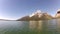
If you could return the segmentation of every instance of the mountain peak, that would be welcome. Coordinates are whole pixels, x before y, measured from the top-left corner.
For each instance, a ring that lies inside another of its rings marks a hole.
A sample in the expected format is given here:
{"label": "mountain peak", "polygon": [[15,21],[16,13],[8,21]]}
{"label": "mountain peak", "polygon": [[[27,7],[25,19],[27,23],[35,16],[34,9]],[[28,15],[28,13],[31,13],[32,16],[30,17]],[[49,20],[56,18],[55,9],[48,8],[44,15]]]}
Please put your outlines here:
{"label": "mountain peak", "polygon": [[40,15],[42,13],[41,10],[37,10],[37,11],[33,13],[30,15],[28,16],[31,17],[35,15]]}
{"label": "mountain peak", "polygon": [[34,13],[41,13],[41,10],[38,10]]}

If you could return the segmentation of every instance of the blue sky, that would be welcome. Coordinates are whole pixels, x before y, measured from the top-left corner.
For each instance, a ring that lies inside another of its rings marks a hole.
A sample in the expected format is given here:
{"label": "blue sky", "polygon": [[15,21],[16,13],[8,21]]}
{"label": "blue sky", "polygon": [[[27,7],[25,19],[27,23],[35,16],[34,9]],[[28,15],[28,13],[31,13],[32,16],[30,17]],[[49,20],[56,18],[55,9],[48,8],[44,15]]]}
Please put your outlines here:
{"label": "blue sky", "polygon": [[29,15],[37,10],[42,10],[40,11],[46,12],[53,16],[55,16],[56,13],[59,8],[60,10],[60,0],[0,0],[0,19],[12,19],[12,20],[20,18],[24,16]]}

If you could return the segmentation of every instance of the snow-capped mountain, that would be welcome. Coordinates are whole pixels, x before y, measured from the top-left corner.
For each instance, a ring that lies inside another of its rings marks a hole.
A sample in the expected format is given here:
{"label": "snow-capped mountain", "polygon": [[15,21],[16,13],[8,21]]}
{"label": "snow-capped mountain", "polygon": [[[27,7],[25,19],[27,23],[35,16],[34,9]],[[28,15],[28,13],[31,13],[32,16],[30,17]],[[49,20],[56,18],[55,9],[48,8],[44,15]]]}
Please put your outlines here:
{"label": "snow-capped mountain", "polygon": [[43,20],[52,19],[53,17],[47,13],[43,13],[41,10],[37,10],[37,11],[33,13],[30,15],[20,18],[22,19],[17,19],[20,21],[21,20],[25,21],[34,20]]}
{"label": "snow-capped mountain", "polygon": [[31,17],[35,15],[39,15],[37,16],[40,17],[42,16],[42,14],[41,10],[37,10],[36,12],[31,14],[31,15],[28,16]]}

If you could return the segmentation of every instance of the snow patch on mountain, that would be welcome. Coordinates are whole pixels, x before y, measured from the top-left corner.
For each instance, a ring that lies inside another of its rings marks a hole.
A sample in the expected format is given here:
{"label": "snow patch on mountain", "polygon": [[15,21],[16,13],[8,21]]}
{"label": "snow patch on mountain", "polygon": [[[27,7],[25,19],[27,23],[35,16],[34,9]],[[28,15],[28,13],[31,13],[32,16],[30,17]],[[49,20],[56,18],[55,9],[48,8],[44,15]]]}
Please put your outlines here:
{"label": "snow patch on mountain", "polygon": [[40,17],[42,14],[41,10],[37,10],[37,11],[33,13],[30,15],[28,16],[31,17],[35,15],[38,15]]}

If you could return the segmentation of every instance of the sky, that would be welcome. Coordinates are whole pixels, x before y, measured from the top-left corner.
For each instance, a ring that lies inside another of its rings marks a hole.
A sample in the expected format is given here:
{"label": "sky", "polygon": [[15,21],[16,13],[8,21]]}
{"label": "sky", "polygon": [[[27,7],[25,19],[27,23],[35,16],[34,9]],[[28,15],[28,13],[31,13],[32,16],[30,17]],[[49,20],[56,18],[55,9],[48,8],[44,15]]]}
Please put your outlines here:
{"label": "sky", "polygon": [[8,19],[15,20],[25,16],[28,15],[32,14],[32,13],[37,11],[35,10],[41,10],[42,12],[46,12],[51,15],[54,16],[55,16],[56,13],[59,8],[60,10],[60,0],[0,0],[0,19]]}

